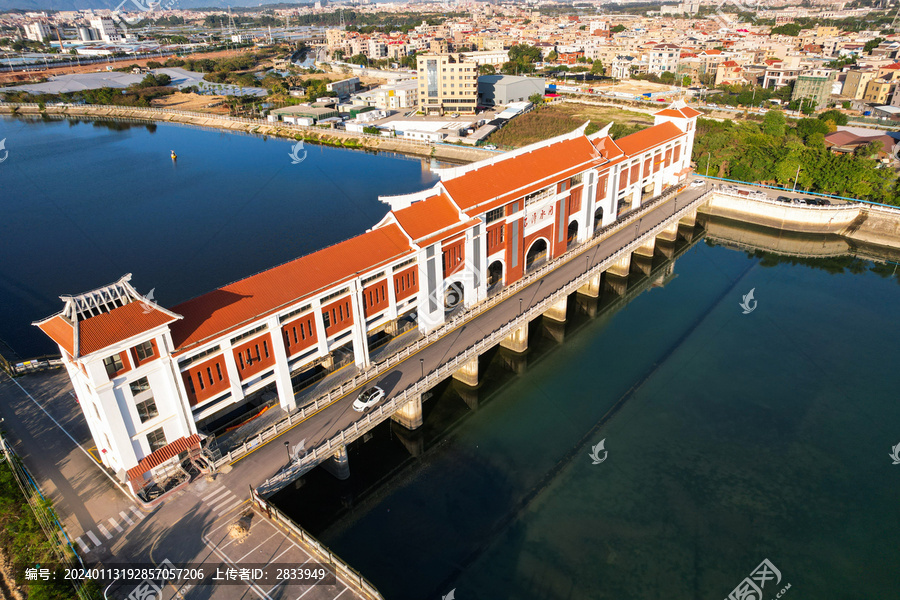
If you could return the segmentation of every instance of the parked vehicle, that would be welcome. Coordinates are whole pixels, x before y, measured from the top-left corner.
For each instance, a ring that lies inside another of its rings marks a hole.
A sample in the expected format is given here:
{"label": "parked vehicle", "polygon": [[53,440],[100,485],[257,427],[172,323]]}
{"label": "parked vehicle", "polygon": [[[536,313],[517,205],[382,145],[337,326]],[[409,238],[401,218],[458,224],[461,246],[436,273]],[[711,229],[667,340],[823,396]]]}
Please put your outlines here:
{"label": "parked vehicle", "polygon": [[352,408],[358,412],[362,412],[382,400],[385,396],[384,390],[377,386],[374,386],[363,391],[353,403]]}
{"label": "parked vehicle", "polygon": [[791,198],[784,196],[779,196],[775,199],[780,202],[791,203]]}

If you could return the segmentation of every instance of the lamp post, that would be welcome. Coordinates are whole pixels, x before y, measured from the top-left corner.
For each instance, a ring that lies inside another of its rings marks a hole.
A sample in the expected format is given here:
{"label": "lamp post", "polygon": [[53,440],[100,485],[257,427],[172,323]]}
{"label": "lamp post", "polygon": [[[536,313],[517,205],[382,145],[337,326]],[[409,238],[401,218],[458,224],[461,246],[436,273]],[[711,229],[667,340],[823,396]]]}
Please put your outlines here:
{"label": "lamp post", "polygon": [[422,358],[420,358],[421,374],[421,376],[424,380],[425,375],[424,370],[424,359]]}
{"label": "lamp post", "polygon": [[285,439],[284,444],[290,463],[292,459],[290,451],[290,442],[286,440]]}
{"label": "lamp post", "polygon": [[522,300],[522,298],[519,298],[519,315],[523,314],[522,313],[523,298]]}
{"label": "lamp post", "polygon": [[795,192],[796,190],[797,185],[799,176],[800,168],[801,168],[798,164],[797,174],[796,172],[795,178],[795,182],[793,187],[792,192]]}

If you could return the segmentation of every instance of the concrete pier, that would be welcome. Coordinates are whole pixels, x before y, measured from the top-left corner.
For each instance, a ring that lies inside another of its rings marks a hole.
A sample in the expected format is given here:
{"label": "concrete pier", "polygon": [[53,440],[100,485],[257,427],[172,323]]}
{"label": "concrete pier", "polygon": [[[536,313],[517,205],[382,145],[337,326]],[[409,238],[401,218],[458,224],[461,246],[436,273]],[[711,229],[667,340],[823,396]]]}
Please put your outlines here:
{"label": "concrete pier", "polygon": [[636,272],[638,272],[644,275],[649,275],[652,270],[653,256],[652,255],[635,254],[632,260],[632,269]]}
{"label": "concrete pier", "polygon": [[350,475],[349,460],[345,445],[341,445],[334,454],[321,464],[324,469],[339,480],[344,480],[348,479]]}
{"label": "concrete pier", "polygon": [[630,270],[631,254],[625,254],[625,255],[608,268],[606,272],[621,277],[627,277]]}
{"label": "concrete pier", "polygon": [[652,258],[654,254],[655,249],[656,237],[649,239],[633,251],[634,256],[642,256]]}
{"label": "concrete pier", "polygon": [[392,414],[391,419],[409,430],[414,430],[421,426],[423,422],[422,405],[422,400],[421,396],[417,396],[405,404]]}
{"label": "concrete pier", "polygon": [[626,293],[628,281],[627,276],[623,276],[607,271],[604,275],[603,279],[604,285],[604,289],[615,294],[620,296]]}
{"label": "concrete pier", "polygon": [[565,336],[565,324],[566,323],[548,319],[543,322],[543,330],[545,335],[560,344],[564,342]]}
{"label": "concrete pier", "polygon": [[562,323],[566,321],[567,306],[568,298],[566,295],[547,309],[543,314],[545,318]]}
{"label": "concrete pier", "polygon": [[657,240],[665,241],[669,242],[673,242],[677,239],[678,229],[678,222],[673,222],[665,227],[657,236]]}
{"label": "concrete pier", "polygon": [[578,288],[577,293],[586,296],[593,298],[598,298],[600,293],[601,285],[601,275],[598,273],[589,279],[587,283]]}
{"label": "concrete pier", "polygon": [[526,323],[515,329],[500,342],[500,347],[519,353],[525,352],[528,348],[528,324]]}
{"label": "concrete pier", "polygon": [[479,359],[477,355],[464,364],[456,371],[452,375],[453,379],[471,387],[477,387],[479,379]]}

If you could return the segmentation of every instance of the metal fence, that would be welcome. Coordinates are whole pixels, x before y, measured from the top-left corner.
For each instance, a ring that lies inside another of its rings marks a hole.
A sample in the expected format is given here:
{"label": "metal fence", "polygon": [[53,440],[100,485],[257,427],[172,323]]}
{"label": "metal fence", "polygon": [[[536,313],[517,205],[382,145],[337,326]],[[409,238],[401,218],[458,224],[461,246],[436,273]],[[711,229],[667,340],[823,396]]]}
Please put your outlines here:
{"label": "metal fence", "polygon": [[345,583],[349,583],[365,596],[373,600],[383,600],[382,596],[374,586],[359,573],[310,534],[277,508],[251,489],[251,500],[255,501],[261,509],[274,521],[284,526],[303,542],[304,546],[309,550],[331,565],[335,572]]}
{"label": "metal fence", "polygon": [[0,66],[0,72],[12,72],[16,71],[39,72],[47,68],[59,68],[85,66],[93,64],[120,62],[149,59],[154,58],[161,58],[173,56],[175,52],[170,51],[168,52],[159,52],[130,55],[123,57],[104,57],[80,59],[72,61],[71,59],[42,62],[27,63],[11,66]]}
{"label": "metal fence", "polygon": [[[0,450],[15,479],[18,486],[46,537],[50,541],[52,550],[59,562],[60,567],[79,567],[84,568],[84,564],[76,552],[73,544],[35,481],[15,451],[6,439],[0,436]],[[83,582],[73,579],[72,583],[76,596],[80,600],[91,600],[92,596],[84,587]]]}
{"label": "metal fence", "polygon": [[20,362],[11,363],[0,354],[0,368],[12,377],[32,372],[36,372],[61,367],[63,363],[60,355],[46,355]]}

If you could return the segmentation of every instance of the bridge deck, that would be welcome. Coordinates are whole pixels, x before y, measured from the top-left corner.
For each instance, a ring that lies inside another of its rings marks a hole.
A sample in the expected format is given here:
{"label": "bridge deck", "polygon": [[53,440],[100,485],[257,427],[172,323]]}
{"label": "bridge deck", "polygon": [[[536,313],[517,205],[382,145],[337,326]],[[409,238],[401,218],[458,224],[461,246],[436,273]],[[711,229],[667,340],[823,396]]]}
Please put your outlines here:
{"label": "bridge deck", "polygon": [[[238,476],[246,485],[257,487],[287,464],[284,441],[293,447],[302,441],[309,452],[303,463],[285,477],[288,481],[331,455],[338,444],[351,441],[387,418],[414,393],[421,393],[445,378],[449,367],[454,368],[460,356],[489,340],[491,345],[497,344],[498,327],[504,324],[513,327],[536,317],[548,302],[573,291],[587,278],[608,268],[607,263],[654,237],[664,227],[703,203],[703,190],[688,189],[681,193],[662,199],[618,223],[601,237],[590,240],[568,254],[565,260],[552,264],[541,278],[517,290],[499,303],[481,312],[476,306],[469,318],[370,379],[345,392],[342,397],[291,425],[278,436],[258,445],[238,461],[230,477]],[[351,405],[361,387],[375,384],[386,391],[386,400],[379,406],[363,414],[353,411]]]}

